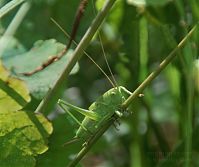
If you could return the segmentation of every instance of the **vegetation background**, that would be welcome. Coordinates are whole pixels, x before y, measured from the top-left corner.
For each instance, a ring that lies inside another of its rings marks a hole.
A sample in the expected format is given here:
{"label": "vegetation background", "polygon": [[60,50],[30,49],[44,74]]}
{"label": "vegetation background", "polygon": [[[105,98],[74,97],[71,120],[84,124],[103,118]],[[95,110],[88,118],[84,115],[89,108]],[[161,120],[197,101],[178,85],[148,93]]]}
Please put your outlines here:
{"label": "vegetation background", "polygon": [[[117,126],[118,130],[113,126],[99,140],[81,162],[79,166],[88,167],[161,167],[174,166],[195,167],[199,166],[199,103],[199,62],[198,55],[199,33],[198,28],[193,35],[178,53],[178,57],[160,74],[144,92],[145,97],[135,100],[130,107],[131,115],[128,115],[120,120],[121,126]],[[179,42],[199,20],[199,0],[117,0],[114,6],[101,27],[100,32],[104,49],[111,68],[118,83],[133,92],[139,85],[176,46]],[[67,38],[49,18],[55,19],[67,32],[71,32],[72,26],[80,0],[36,0],[29,3],[24,17],[15,18],[17,13],[21,8],[20,4],[0,19],[0,31],[1,39],[0,51],[2,63],[15,77],[24,80],[27,84],[31,99],[23,110],[33,113],[61,72],[65,63],[65,59],[61,60],[62,64],[58,64],[55,68],[47,68],[39,74],[28,77],[21,76],[19,72],[30,71],[40,65],[44,60],[38,58],[45,54],[45,59],[59,51],[67,42]],[[1,154],[7,153],[6,156],[0,156],[0,166],[25,166],[36,166],[41,167],[50,166],[59,167],[66,166],[80,149],[82,145],[78,143],[62,148],[62,144],[71,139],[78,127],[70,117],[57,107],[55,98],[50,100],[44,114],[52,124],[53,132],[48,131],[49,135],[44,142],[49,144],[46,149],[37,153],[23,151],[19,153],[14,146],[21,142],[21,148],[25,145],[16,136],[22,132],[15,133],[12,131],[15,140],[13,140],[0,128]],[[101,95],[112,87],[105,77],[85,55],[80,61],[75,74],[68,77],[65,86],[60,88],[56,96],[83,108],[87,108]],[[92,21],[96,16],[93,10],[94,6],[98,11],[102,6],[105,0],[98,0],[94,2],[89,1],[75,39],[79,41],[88,28]],[[96,35],[87,49],[88,54],[110,75],[102,54],[101,43]],[[8,33],[12,38],[5,37],[11,22],[16,19],[15,25],[16,31],[12,29]],[[1,101],[0,106],[2,115],[5,107],[10,103]],[[0,8],[12,1],[0,0]],[[0,115],[0,121],[8,118]],[[77,114],[78,119],[82,119],[81,115]],[[38,49],[35,53],[31,47]],[[5,91],[3,87],[0,82],[0,88]],[[7,44],[4,49],[2,42]],[[6,126],[1,123],[2,128]],[[5,140],[10,143],[5,144]],[[26,147],[31,147],[32,143]],[[12,160],[17,159],[16,163]],[[18,22],[20,27],[16,26]],[[14,98],[11,92],[10,96]]]}

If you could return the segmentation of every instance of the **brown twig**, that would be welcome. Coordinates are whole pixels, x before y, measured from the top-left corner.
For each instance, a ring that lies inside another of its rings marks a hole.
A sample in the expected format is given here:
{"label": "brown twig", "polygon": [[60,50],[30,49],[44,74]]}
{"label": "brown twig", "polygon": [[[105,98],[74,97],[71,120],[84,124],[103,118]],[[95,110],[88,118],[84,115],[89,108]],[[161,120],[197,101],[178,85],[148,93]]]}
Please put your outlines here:
{"label": "brown twig", "polygon": [[86,7],[88,3],[88,0],[82,0],[80,3],[76,13],[75,20],[73,24],[73,26],[69,41],[67,45],[66,50],[69,48],[70,48],[71,45],[73,40],[74,40],[77,33],[78,28],[82,17],[84,13]]}
{"label": "brown twig", "polygon": [[30,72],[27,72],[21,73],[26,76],[30,76],[40,71],[41,71],[56,61],[57,61],[63,57],[66,53],[70,47],[72,43],[73,39],[74,40],[77,33],[78,28],[82,17],[84,13],[86,7],[88,3],[88,0],[82,0],[80,3],[76,13],[75,19],[73,20],[75,20],[72,27],[72,30],[68,44],[66,44],[65,48],[57,55],[51,57],[41,65],[37,67],[37,68]]}
{"label": "brown twig", "polygon": [[37,67],[37,68],[30,72],[27,72],[21,73],[26,76],[30,76],[40,71],[41,71],[47,67],[54,62],[60,60],[58,59],[62,59],[61,58],[67,51],[65,46],[64,50],[57,55],[55,56],[49,57],[49,59],[43,63],[42,64],[42,65]]}

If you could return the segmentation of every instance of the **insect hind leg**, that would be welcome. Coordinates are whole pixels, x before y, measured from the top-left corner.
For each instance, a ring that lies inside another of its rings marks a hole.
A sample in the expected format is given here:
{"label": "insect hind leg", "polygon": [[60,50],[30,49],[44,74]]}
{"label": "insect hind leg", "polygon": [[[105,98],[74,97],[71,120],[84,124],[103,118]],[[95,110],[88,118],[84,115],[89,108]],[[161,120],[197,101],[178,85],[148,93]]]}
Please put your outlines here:
{"label": "insect hind leg", "polygon": [[61,103],[59,103],[59,106],[67,113],[71,116],[71,119],[72,117],[74,121],[84,130],[89,133],[89,130],[84,126],[82,124],[69,110]]}
{"label": "insect hind leg", "polygon": [[69,145],[80,141],[81,139],[77,137],[75,137],[69,141],[66,142],[62,145],[63,147]]}

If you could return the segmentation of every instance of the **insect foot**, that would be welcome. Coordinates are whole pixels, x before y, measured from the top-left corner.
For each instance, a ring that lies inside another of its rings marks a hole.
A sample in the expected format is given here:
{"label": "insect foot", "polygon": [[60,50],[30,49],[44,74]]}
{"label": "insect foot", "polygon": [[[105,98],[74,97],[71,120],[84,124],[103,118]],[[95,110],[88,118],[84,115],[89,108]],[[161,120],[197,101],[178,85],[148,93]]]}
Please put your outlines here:
{"label": "insect foot", "polygon": [[118,119],[115,119],[114,123],[113,124],[114,128],[118,131],[119,131],[119,128],[118,128],[120,125],[121,124]]}
{"label": "insect foot", "polygon": [[83,143],[82,146],[83,147],[87,147],[89,143],[89,141],[87,141]]}
{"label": "insect foot", "polygon": [[128,116],[133,114],[133,111],[131,109],[127,108],[128,109],[124,110],[124,117],[128,117]]}
{"label": "insect foot", "polygon": [[82,147],[88,147],[88,145],[89,145],[91,140],[95,137],[96,134],[93,134],[91,131],[90,134],[91,136],[85,140],[85,141],[82,145]]}
{"label": "insect foot", "polygon": [[138,97],[144,97],[144,94],[139,94]]}
{"label": "insect foot", "polygon": [[119,111],[115,111],[115,113],[118,117],[122,117],[123,115],[123,113]]}

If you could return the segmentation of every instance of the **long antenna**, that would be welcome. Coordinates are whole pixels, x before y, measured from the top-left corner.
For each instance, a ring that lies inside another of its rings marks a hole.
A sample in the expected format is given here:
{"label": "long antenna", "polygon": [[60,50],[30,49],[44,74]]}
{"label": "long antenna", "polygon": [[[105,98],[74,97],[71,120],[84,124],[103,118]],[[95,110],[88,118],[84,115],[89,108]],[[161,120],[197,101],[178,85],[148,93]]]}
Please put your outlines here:
{"label": "long antenna", "polygon": [[[115,84],[113,82],[108,76],[105,72],[94,60],[84,49],[84,53],[96,66],[105,76],[109,82],[110,82],[113,87],[115,87]],[[51,21],[66,35],[66,37],[70,38],[70,35],[63,29],[59,23],[52,18],[51,17]],[[78,45],[76,41],[74,40],[70,41],[72,42],[77,46]]]}
{"label": "long antenna", "polygon": [[[101,35],[99,30],[97,31],[100,43],[103,54],[103,56],[105,60],[107,66],[112,78],[114,83],[117,88],[118,86],[118,85],[114,76],[111,69],[107,59],[103,44],[102,45],[102,40]],[[96,16],[96,12],[93,0],[92,1],[93,11]]]}

